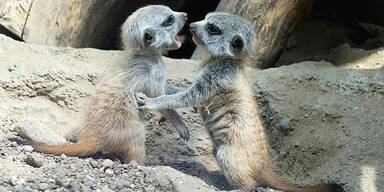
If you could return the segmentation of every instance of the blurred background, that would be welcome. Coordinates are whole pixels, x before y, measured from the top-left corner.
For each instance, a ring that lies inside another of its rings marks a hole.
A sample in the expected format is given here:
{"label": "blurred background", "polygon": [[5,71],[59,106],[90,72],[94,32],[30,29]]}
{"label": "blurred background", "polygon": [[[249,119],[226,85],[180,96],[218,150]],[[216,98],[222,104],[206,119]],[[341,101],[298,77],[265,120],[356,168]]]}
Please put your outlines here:
{"label": "blurred background", "polygon": [[363,2],[356,0],[299,0],[295,1],[285,0],[180,0],[144,0],[140,1],[128,0],[48,0],[0,0],[0,32],[18,40],[36,44],[81,48],[89,47],[107,50],[117,50],[121,48],[119,37],[120,26],[129,15],[138,8],[150,4],[161,4],[166,5],[177,11],[187,12],[189,19],[181,33],[181,38],[184,42],[182,48],[168,53],[170,58],[190,58],[194,54],[194,58],[198,58],[198,53],[194,53],[195,48],[187,28],[190,22],[201,20],[208,13],[216,10],[234,13],[245,17],[253,23],[258,39],[255,54],[255,63],[262,68],[274,67],[307,60],[327,60],[330,50],[344,43],[356,48],[362,48],[367,50],[381,47],[384,43],[384,0],[367,0]]}

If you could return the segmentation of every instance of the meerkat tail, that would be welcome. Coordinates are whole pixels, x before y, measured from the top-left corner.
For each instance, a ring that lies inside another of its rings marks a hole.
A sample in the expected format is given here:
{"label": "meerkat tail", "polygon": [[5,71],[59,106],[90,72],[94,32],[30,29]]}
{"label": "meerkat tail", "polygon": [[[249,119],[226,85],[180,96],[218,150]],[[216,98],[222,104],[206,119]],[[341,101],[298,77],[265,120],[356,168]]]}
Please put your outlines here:
{"label": "meerkat tail", "polygon": [[58,155],[65,154],[71,156],[85,156],[94,154],[101,150],[100,144],[97,142],[95,138],[81,138],[77,143],[69,144],[53,145],[41,144],[33,145],[33,146],[36,150],[44,153],[48,153]]}
{"label": "meerkat tail", "polygon": [[332,192],[333,190],[333,185],[327,184],[319,184],[308,186],[300,186],[292,184],[292,183],[269,171],[265,171],[263,174],[263,180],[264,184],[270,187],[275,189],[280,190],[291,192]]}

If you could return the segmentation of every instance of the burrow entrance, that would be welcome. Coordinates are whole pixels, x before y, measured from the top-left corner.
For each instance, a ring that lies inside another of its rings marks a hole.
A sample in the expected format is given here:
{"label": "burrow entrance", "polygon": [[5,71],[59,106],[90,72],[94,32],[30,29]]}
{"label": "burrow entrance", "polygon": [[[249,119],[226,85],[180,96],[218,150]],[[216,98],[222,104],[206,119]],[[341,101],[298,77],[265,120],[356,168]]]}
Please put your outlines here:
{"label": "burrow entrance", "polygon": [[367,50],[375,49],[384,46],[384,1],[380,0],[369,0],[365,1],[351,0],[341,0],[337,1],[327,0],[315,0],[311,14],[303,21],[289,38],[275,66],[287,65],[303,61],[313,60],[317,61],[324,60],[330,61],[330,55],[335,48],[342,46],[362,49]]}

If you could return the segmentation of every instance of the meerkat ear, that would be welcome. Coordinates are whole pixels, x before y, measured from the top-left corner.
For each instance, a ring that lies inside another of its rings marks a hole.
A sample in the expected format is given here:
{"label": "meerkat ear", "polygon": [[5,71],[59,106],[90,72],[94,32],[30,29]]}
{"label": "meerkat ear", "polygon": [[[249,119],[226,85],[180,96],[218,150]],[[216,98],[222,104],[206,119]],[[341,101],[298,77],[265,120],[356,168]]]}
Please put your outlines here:
{"label": "meerkat ear", "polygon": [[237,35],[235,35],[232,39],[231,44],[231,48],[233,52],[239,52],[243,50],[244,46],[244,40],[241,36]]}
{"label": "meerkat ear", "polygon": [[145,47],[151,46],[151,44],[152,44],[156,41],[155,38],[155,30],[152,28],[146,28],[144,31],[142,39],[143,43]]}

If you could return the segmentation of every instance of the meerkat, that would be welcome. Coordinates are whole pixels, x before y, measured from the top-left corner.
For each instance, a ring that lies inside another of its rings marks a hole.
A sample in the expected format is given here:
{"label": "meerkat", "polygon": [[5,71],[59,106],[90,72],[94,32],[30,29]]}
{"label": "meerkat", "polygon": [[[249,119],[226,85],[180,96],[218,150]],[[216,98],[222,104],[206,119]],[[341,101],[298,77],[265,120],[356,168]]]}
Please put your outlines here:
{"label": "meerkat", "polygon": [[[166,94],[175,94],[180,89],[166,83],[166,74],[165,67],[162,60],[162,53],[166,50],[173,50],[181,47],[181,43],[178,39],[177,34],[184,25],[187,19],[187,13],[172,11],[169,7],[158,5],[151,5],[139,9],[129,16],[122,26],[122,40],[126,54],[126,59],[114,70],[97,84],[95,93],[91,98],[82,127],[82,131],[78,142],[71,144],[56,145],[38,144],[34,146],[38,151],[60,155],[65,154],[73,156],[85,156],[93,154],[100,151],[106,151],[123,155],[125,164],[133,160],[140,164],[144,164],[145,154],[145,128],[141,120],[145,114],[137,110],[137,105],[134,95],[135,92],[143,92],[149,96],[154,97]],[[162,115],[172,122],[173,126],[177,129],[181,138],[188,140],[190,135],[187,127],[174,109],[165,109],[161,111]]]}
{"label": "meerkat", "polygon": [[204,124],[214,145],[213,151],[218,164],[227,180],[234,186],[248,192],[258,186],[268,186],[279,190],[300,192],[309,191],[325,192],[332,189],[327,185],[319,185],[304,187],[294,185],[271,172],[271,162],[267,140],[258,112],[258,108],[251,88],[247,79],[245,69],[246,59],[253,46],[254,38],[254,33],[251,25],[246,19],[226,13],[213,12],[207,15],[204,20],[190,24],[190,30],[193,36],[193,41],[207,52],[206,57],[200,64],[200,70],[194,83],[184,90],[172,95],[161,96],[156,98],[149,98],[143,93],[135,94],[139,109],[158,110],[191,106],[198,106]]}

